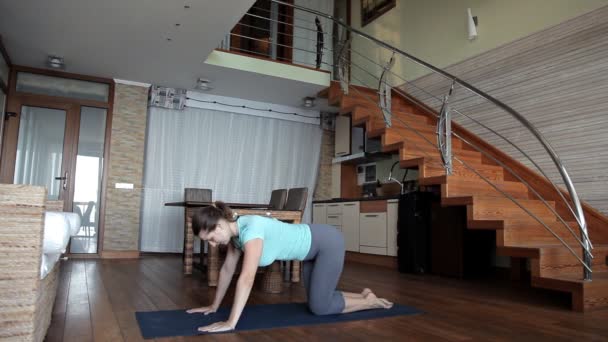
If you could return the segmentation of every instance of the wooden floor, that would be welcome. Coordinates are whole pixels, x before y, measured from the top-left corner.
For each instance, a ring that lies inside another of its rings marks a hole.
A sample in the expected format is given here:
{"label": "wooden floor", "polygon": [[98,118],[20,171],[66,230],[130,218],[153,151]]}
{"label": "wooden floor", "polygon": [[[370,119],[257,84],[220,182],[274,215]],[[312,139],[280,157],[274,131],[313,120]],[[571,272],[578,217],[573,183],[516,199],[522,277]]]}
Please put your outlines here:
{"label": "wooden floor", "polygon": [[[394,270],[354,263],[347,263],[339,288],[349,291],[359,291],[365,286],[370,287],[378,294],[401,304],[413,306],[424,311],[423,314],[374,320],[206,336],[159,339],[157,341],[189,341],[197,340],[220,341],[376,341],[380,340],[395,341],[513,341],[608,340],[608,309],[584,314],[568,311],[568,298],[560,294],[528,288],[524,283],[515,283],[505,280],[486,280],[466,281],[428,276],[418,276],[401,274]],[[191,277],[181,275],[181,258],[172,256],[168,257],[148,256],[138,260],[72,260],[64,262],[52,322],[46,341],[142,341],[134,314],[138,311],[190,308],[210,303],[214,293],[205,286],[198,271]],[[279,303],[305,300],[303,288],[294,284],[279,295],[270,295],[253,290],[249,303]]]}

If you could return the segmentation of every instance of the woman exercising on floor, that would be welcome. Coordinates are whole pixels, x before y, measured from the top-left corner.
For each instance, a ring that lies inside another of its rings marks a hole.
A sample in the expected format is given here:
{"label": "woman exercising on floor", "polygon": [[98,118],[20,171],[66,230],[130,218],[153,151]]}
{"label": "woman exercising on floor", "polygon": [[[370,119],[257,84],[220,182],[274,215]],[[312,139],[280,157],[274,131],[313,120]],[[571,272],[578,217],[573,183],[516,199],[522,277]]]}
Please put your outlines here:
{"label": "woman exercising on floor", "polygon": [[215,202],[214,206],[202,208],[195,212],[192,219],[192,232],[213,246],[228,245],[228,251],[220,273],[214,301],[210,306],[191,309],[187,313],[213,313],[218,309],[230,283],[242,251],[244,255],[241,272],[237,282],[232,309],[228,321],[215,323],[198,329],[203,332],[218,332],[231,330],[235,328],[250,294],[258,266],[268,266],[276,260],[303,260],[303,278],[307,294],[309,308],[315,315],[324,315],[350,312],[380,308],[390,308],[393,304],[386,299],[378,298],[371,290],[366,288],[360,293],[341,292],[336,289],[343,267],[345,249],[342,234],[332,226],[313,224],[289,224],[268,217],[251,215],[241,216],[235,219],[230,208],[222,202]]}

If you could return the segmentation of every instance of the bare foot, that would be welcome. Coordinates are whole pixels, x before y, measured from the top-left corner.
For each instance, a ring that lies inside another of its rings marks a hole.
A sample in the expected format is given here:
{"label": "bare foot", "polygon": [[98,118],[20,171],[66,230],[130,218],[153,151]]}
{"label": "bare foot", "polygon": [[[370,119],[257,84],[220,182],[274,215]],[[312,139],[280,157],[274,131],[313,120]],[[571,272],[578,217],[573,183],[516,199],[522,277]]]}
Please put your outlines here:
{"label": "bare foot", "polygon": [[393,305],[393,303],[383,298],[379,298],[372,292],[370,290],[366,297],[365,295],[366,300],[372,308],[379,308],[390,309]]}
{"label": "bare foot", "polygon": [[361,295],[364,297],[366,297],[371,293],[373,293],[371,289],[367,288],[364,288],[362,292],[361,291]]}

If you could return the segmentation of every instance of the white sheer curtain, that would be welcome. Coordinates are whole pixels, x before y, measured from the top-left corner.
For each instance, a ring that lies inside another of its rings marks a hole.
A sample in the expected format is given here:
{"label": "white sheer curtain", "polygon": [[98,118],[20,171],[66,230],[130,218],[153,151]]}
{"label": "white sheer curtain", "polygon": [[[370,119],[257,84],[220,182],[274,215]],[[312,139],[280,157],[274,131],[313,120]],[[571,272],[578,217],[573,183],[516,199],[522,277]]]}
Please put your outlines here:
{"label": "white sheer curtain", "polygon": [[140,250],[154,252],[182,252],[184,209],[177,207],[164,207],[165,202],[182,201],[184,188],[188,187],[213,189],[213,200],[246,203],[268,203],[272,189],[280,188],[309,187],[309,198],[303,222],[310,222],[311,199],[318,171],[322,131],[319,126],[297,122],[238,114],[214,110],[189,108],[182,111],[150,107],[146,148],[144,184],[141,226]]}

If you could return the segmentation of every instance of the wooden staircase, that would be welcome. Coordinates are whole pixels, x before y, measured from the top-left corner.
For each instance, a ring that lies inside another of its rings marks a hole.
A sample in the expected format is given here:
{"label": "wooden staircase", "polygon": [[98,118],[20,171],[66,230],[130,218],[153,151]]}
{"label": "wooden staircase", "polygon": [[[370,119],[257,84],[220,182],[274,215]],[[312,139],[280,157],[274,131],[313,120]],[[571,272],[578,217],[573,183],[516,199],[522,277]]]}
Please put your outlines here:
{"label": "wooden staircase", "polygon": [[[582,258],[582,249],[575,238],[546,206],[521,182],[493,160],[456,137],[452,138],[452,153],[470,167],[453,160],[453,175],[446,175],[436,143],[436,117],[417,104],[394,92],[392,96],[392,127],[386,128],[378,104],[376,90],[351,85],[348,95],[343,95],[338,82],[332,82],[331,86],[319,93],[319,97],[326,97],[331,105],[339,107],[341,115],[350,115],[353,126],[365,126],[368,136],[381,138],[383,151],[398,153],[400,157],[400,166],[404,168],[418,168],[420,185],[440,185],[442,206],[466,206],[468,229],[496,230],[497,254],[514,258],[526,258],[530,260],[532,286],[572,293],[572,309],[578,311],[608,307],[608,218],[586,204],[584,208],[588,223],[589,234],[594,246],[593,281],[583,281],[582,265],[560,241],[525,211],[481,178],[478,173],[492,181],[495,186],[519,201],[525,208],[539,217]],[[550,189],[545,179],[456,124],[452,129],[465,139],[483,147],[485,152],[518,172],[527,182],[543,189],[540,193],[550,206],[562,216],[571,221],[567,223],[578,236],[579,232],[576,222],[561,201],[558,195]]]}

